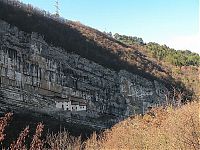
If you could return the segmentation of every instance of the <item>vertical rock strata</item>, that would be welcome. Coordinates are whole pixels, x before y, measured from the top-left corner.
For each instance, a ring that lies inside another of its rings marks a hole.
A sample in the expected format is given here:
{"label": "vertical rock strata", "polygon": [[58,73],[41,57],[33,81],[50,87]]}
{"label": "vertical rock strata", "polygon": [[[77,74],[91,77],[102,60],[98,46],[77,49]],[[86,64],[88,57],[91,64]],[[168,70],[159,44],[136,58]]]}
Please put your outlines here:
{"label": "vertical rock strata", "polygon": [[0,111],[3,112],[11,110],[19,112],[25,110],[42,113],[52,116],[61,118],[69,122],[75,122],[98,127],[107,127],[132,114],[143,113],[148,110],[148,108],[161,103],[165,100],[165,95],[168,91],[163,84],[156,81],[151,81],[135,74],[130,73],[124,70],[118,72],[104,67],[92,61],[86,59],[76,54],[68,53],[63,49],[54,46],[45,42],[42,36],[36,33],[28,34],[11,25],[1,20],[0,21],[0,96]]}

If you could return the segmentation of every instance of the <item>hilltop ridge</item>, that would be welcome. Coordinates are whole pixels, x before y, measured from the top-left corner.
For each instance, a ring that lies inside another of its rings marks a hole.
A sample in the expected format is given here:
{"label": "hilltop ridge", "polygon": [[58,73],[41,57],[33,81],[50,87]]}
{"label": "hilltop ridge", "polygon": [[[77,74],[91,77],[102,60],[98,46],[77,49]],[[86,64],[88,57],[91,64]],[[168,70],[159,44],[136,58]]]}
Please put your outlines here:
{"label": "hilltop ridge", "polygon": [[166,105],[171,97],[180,97],[176,100],[172,98],[173,105],[177,105],[186,99],[185,95],[181,95],[171,91],[175,87],[180,87],[187,92],[184,86],[175,81],[172,77],[169,70],[149,57],[138,48],[131,45],[125,44],[95,29],[85,26],[78,22],[73,22],[63,18],[59,18],[44,11],[34,8],[30,5],[26,5],[17,1],[4,0],[0,0],[0,79],[0,113],[12,111],[20,115],[26,112],[28,115],[37,114],[43,114],[63,122],[70,124],[77,124],[100,130],[108,128],[129,116],[135,114],[143,114],[156,105]]}
{"label": "hilltop ridge", "polygon": [[167,46],[168,45],[161,45],[157,43],[153,42],[145,43],[142,38],[123,35],[117,33],[113,35],[114,38],[123,43],[138,50],[143,54],[148,57],[148,59],[164,67],[171,76],[178,82],[178,81],[189,89],[194,92],[194,95],[199,96],[200,96],[200,91],[199,87],[200,83],[199,75],[200,65],[200,56],[198,53],[192,52],[188,50],[176,50]]}
{"label": "hilltop ridge", "polygon": [[29,33],[36,32],[44,36],[45,40],[50,43],[54,44],[56,46],[64,48],[67,52],[74,52],[79,54],[84,57],[94,61],[107,67],[117,70],[124,69],[140,75],[147,78],[161,80],[168,84],[168,80],[173,81],[173,80],[165,69],[161,66],[150,60],[143,54],[139,51],[118,41],[95,29],[88,27],[77,22],[73,22],[68,20],[61,19],[46,13],[45,11],[36,9],[29,5],[24,5],[21,7],[22,4],[18,2],[10,2],[8,5],[5,0],[1,0],[0,10],[1,18],[2,19],[9,22],[17,27],[22,30]]}

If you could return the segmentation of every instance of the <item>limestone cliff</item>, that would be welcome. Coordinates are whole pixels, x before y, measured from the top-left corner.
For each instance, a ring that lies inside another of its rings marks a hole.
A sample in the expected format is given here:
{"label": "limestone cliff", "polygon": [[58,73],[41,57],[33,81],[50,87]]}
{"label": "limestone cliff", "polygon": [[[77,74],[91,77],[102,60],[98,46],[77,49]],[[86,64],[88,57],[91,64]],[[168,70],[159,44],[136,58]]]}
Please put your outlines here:
{"label": "limestone cliff", "polygon": [[[16,28],[1,20],[0,23],[0,58],[1,92],[3,96],[1,110],[2,111],[7,108],[13,110],[17,109],[19,111],[25,107],[28,109],[49,114],[53,116],[62,116],[67,119],[76,118],[87,122],[95,120],[95,124],[99,122],[103,124],[111,123],[119,120],[134,113],[142,113],[147,110],[148,107],[162,102],[165,98],[164,94],[168,91],[165,87],[156,81],[151,81],[137,75],[128,72],[124,70],[118,72],[104,67],[98,64],[84,58],[76,54],[71,54],[60,48],[55,47],[45,42],[42,37],[36,33],[28,34]],[[65,102],[78,103],[74,105],[74,110],[64,110],[64,101]],[[86,110],[79,111],[76,107],[81,105],[86,107]],[[106,122],[102,117],[109,116]],[[63,104],[59,108],[58,103]],[[2,107],[4,105],[7,107]]]}
{"label": "limestone cliff", "polygon": [[[46,39],[42,33],[31,32],[33,33],[23,31],[11,23],[12,21],[6,21],[2,18],[0,21],[0,92],[1,96],[0,101],[0,111],[4,112],[8,111],[21,112],[27,111],[40,113],[64,120],[66,122],[87,125],[97,128],[105,128],[133,114],[144,113],[151,107],[163,103],[165,100],[165,96],[168,92],[168,90],[164,84],[156,78],[151,78],[141,75],[141,70],[134,73],[129,70],[121,68],[115,69],[102,64],[97,61],[85,57],[76,51],[70,51],[53,43],[51,43]],[[138,58],[145,59],[143,58],[138,55]],[[115,63],[116,67],[119,64]]]}

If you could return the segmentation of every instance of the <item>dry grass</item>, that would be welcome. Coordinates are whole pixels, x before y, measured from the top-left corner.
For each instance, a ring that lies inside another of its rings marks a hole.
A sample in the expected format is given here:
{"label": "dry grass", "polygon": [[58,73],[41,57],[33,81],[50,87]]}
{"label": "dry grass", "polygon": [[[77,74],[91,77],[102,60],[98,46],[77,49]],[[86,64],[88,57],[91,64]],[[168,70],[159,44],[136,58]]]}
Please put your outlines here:
{"label": "dry grass", "polygon": [[[5,134],[3,133],[5,129],[5,128],[8,124],[8,120],[9,122],[11,119],[12,113],[9,113],[4,116],[6,117],[1,117],[0,120],[0,136],[1,138],[0,149],[6,150],[4,149],[17,150],[42,150],[43,148],[44,141],[40,140],[44,126],[42,123],[39,123],[36,128],[35,135],[34,135],[31,143],[30,146],[27,145],[26,140],[29,136],[29,126],[28,126],[22,131],[21,132],[16,140],[11,143],[10,148],[6,148],[2,147],[2,143],[5,139],[4,140]],[[28,148],[29,147],[31,148]]]}
{"label": "dry grass", "polygon": [[11,144],[10,149],[11,150],[26,150],[27,148],[25,144],[25,140],[29,133],[29,127],[26,127],[20,134],[16,141]]}
{"label": "dry grass", "polygon": [[[41,135],[44,126],[40,122],[38,125],[34,136],[31,144],[30,145],[30,150],[40,150],[44,149],[53,150],[79,150],[83,149],[90,150],[127,150],[131,149],[138,150],[196,150],[200,149],[200,123],[199,125],[200,113],[199,102],[193,102],[178,108],[174,108],[170,106],[166,108],[155,108],[145,115],[143,116],[139,115],[130,117],[124,121],[117,124],[111,129],[106,131],[100,135],[98,135],[95,133],[87,140],[83,142],[81,141],[81,137],[72,137],[67,131],[59,132],[56,134],[48,134],[45,140],[41,140]],[[29,128],[27,127],[19,136],[16,141],[11,144],[10,149],[16,150],[19,149],[28,149],[25,143],[25,139],[29,133]],[[8,120],[10,115],[6,115],[5,117],[0,118],[0,129],[1,137],[5,137],[4,136],[3,132]]]}
{"label": "dry grass", "polygon": [[113,149],[117,150],[118,149],[124,150],[128,149],[143,150],[156,150],[154,149],[163,150],[196,150],[200,149],[200,131],[199,118],[200,120],[199,111],[199,102],[195,102],[185,105],[178,109],[174,109],[171,107],[166,108],[168,109],[157,108],[153,110],[144,116],[138,116],[131,118],[131,117],[124,121],[116,125],[110,130],[106,131],[103,136],[99,137],[98,141],[96,135],[93,135],[86,143],[86,149],[103,149],[101,150]]}
{"label": "dry grass", "polygon": [[51,134],[47,135],[46,144],[48,144],[49,148],[47,149],[56,150],[79,150],[83,149],[83,146],[81,141],[81,137],[75,138],[77,137],[70,136],[70,134],[66,131],[62,131],[64,132],[59,132],[56,134]]}
{"label": "dry grass", "polygon": [[30,150],[41,150],[43,148],[44,142],[40,139],[43,131],[44,125],[41,123],[39,123],[36,128],[35,135],[34,135],[30,146]]}
{"label": "dry grass", "polygon": [[5,114],[5,116],[0,118],[0,143],[4,140],[5,136],[4,132],[5,128],[8,124],[9,120],[10,121],[13,114],[12,113],[9,113]]}

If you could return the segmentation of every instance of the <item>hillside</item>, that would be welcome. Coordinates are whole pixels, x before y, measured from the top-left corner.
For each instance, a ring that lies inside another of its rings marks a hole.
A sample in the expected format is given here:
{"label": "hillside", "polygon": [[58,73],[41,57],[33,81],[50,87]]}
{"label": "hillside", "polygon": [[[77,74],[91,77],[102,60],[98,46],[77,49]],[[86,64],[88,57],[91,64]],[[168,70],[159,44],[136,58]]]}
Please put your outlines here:
{"label": "hillside", "polygon": [[153,150],[157,149],[161,150],[165,149],[174,150],[182,149],[187,150],[196,150],[200,148],[200,142],[199,144],[200,137],[199,130],[200,132],[199,115],[199,102],[195,102],[188,104],[179,108],[175,108],[169,107],[164,109],[162,108],[156,108],[143,116],[135,116],[131,117],[124,121],[123,121],[116,125],[110,130],[105,131],[100,137],[95,134],[86,142],[86,149],[99,149],[103,150],[110,149],[132,149],[139,150],[144,149]]}
{"label": "hillside", "polygon": [[[175,108],[171,106],[164,108],[160,107],[156,107],[143,116],[139,115],[135,116],[132,116],[100,134],[93,133],[91,137],[86,140],[81,140],[81,137],[74,137],[70,135],[67,131],[60,131],[55,134],[49,134],[45,137],[40,136],[46,127],[42,126],[39,131],[37,126],[35,141],[37,142],[36,146],[41,149],[58,150],[62,149],[91,150],[105,150],[116,149],[125,150],[129,149],[140,150],[146,149],[149,150],[153,150],[157,149],[162,150],[166,149],[169,150],[198,150],[200,147],[200,137],[199,130],[200,132],[199,115],[199,101],[189,103],[178,108]],[[31,123],[31,129],[27,128],[23,131],[21,133],[18,139],[19,142],[13,142],[13,146],[20,148],[24,147],[25,148],[33,146],[33,143],[29,144],[32,139],[29,139],[35,134],[28,131],[34,128]],[[3,144],[5,141],[4,129],[10,122],[10,114],[8,114],[4,117],[0,118],[0,140]],[[11,137],[15,140],[16,138]]]}
{"label": "hillside", "polygon": [[77,22],[73,22],[62,18],[58,18],[42,10],[35,9],[31,5],[27,6],[16,1],[11,1],[8,5],[6,0],[0,0],[0,18],[8,22],[22,30],[28,33],[36,32],[44,36],[45,40],[49,43],[51,43],[56,46],[64,48],[67,51],[76,53],[84,57],[115,70],[125,69],[132,72],[140,75],[147,78],[152,79],[163,80],[166,84],[170,83],[167,81],[173,81],[173,80],[168,73],[162,66],[158,65],[149,59],[139,51],[124,44],[106,35],[101,32],[91,28],[83,25]]}
{"label": "hillside", "polygon": [[166,45],[161,45],[157,43],[153,42],[145,43],[142,38],[135,37],[123,35],[120,35],[117,33],[113,35],[115,39],[127,45],[136,49],[146,56],[152,61],[153,61],[157,64],[163,66],[172,77],[181,84],[186,86],[189,89],[195,93],[197,97],[200,95],[199,87],[200,85],[199,73],[200,67],[200,55],[196,53],[194,53],[188,50],[176,50],[172,48],[170,48]]}
{"label": "hillside", "polygon": [[[150,108],[156,105],[167,105],[166,97],[178,97],[179,93],[171,93],[172,87],[180,87],[186,94],[182,95],[177,101],[182,102],[186,100],[187,93],[184,86],[174,80],[166,69],[144,55],[135,48],[128,46],[101,32],[83,25],[78,22],[74,22],[58,17],[47,12],[22,3],[18,1],[6,0],[0,0],[0,97],[0,115],[11,111],[20,116],[20,114],[28,116],[34,114],[39,116],[42,114],[46,116],[68,124],[75,124],[96,130],[102,130],[110,127],[131,115],[136,114],[143,114]],[[176,101],[171,102],[176,105]]]}
{"label": "hillside", "polygon": [[[84,25],[79,22],[74,22],[15,0],[0,0],[0,149],[4,146],[13,149],[54,149],[143,149],[192,149],[200,149],[199,116],[199,102],[195,96],[199,96],[200,75],[200,55],[187,51],[175,50],[166,46],[155,43],[144,43],[142,38],[117,35],[113,36]],[[99,132],[93,134],[90,138],[86,138],[95,131]],[[62,131],[65,127],[70,133]],[[49,132],[55,131],[51,134],[46,134]]]}

